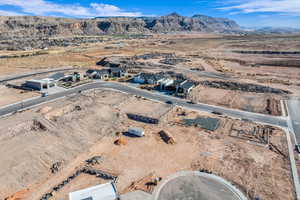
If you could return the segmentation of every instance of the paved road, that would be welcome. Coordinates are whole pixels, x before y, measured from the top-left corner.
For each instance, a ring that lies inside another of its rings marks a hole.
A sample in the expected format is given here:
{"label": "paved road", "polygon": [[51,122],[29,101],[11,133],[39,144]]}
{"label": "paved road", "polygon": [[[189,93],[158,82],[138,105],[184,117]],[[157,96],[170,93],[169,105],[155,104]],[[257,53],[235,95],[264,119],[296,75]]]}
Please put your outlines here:
{"label": "paved road", "polygon": [[296,195],[297,200],[300,200],[300,191],[299,178],[296,164],[295,159],[294,151],[294,147],[291,140],[291,135],[296,137],[296,141],[294,142],[299,144],[300,140],[300,101],[297,99],[292,99],[287,101],[286,100],[286,104],[289,117],[288,122],[288,129],[286,129],[288,147],[291,166],[294,184]]}
{"label": "paved road", "polygon": [[230,183],[220,177],[210,174],[203,173],[195,171],[187,172],[179,172],[174,175],[170,178],[161,183],[158,188],[154,193],[154,200],[172,200],[176,199],[185,200],[248,200],[242,192],[241,192]]}
{"label": "paved road", "polygon": [[57,69],[45,70],[37,72],[33,72],[20,75],[11,76],[1,79],[0,80],[0,84],[5,82],[19,79],[28,77],[38,75],[49,73],[64,71],[70,70],[75,68],[71,67],[68,67],[66,68],[61,68]]}
{"label": "paved road", "polygon": [[297,143],[300,143],[300,101],[297,99],[292,99],[287,101],[288,112],[290,121],[290,123],[292,127],[289,128],[293,129],[290,131],[294,132],[295,135],[297,140]]}
{"label": "paved road", "polygon": [[288,148],[289,156],[291,167],[292,174],[294,185],[295,190],[296,194],[296,199],[299,200],[300,200],[300,188],[298,172],[295,160],[294,150],[294,146],[292,144],[291,138],[291,134],[288,129],[287,127],[285,130],[285,131],[287,139]]}
{"label": "paved road", "polygon": [[222,113],[225,115],[236,118],[245,119],[277,126],[287,127],[287,123],[285,118],[278,117],[249,112],[222,107],[204,104],[187,104],[186,100],[170,96],[165,95],[158,93],[151,92],[143,90],[120,83],[106,82],[99,81],[84,85],[65,91],[50,95],[46,97],[33,99],[8,106],[0,109],[0,116],[1,116],[15,112],[19,110],[29,108],[33,106],[53,100],[82,91],[92,89],[101,88],[114,89],[123,92],[131,94],[145,97],[145,98],[161,102],[171,101],[175,104],[189,109],[200,111],[212,112],[213,111]]}

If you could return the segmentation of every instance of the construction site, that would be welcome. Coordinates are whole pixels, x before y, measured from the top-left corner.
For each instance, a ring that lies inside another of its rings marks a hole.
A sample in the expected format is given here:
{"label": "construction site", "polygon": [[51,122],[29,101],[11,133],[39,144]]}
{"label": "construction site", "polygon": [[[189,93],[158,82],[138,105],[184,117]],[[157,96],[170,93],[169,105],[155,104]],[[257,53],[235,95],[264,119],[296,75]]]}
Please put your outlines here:
{"label": "construction site", "polygon": [[[109,90],[92,90],[68,96],[61,100],[48,103],[1,119],[0,150],[3,154],[0,159],[2,166],[0,170],[0,198],[8,200],[25,199],[67,199],[70,192],[109,182],[114,183],[120,197],[126,200],[126,194],[136,191],[142,191],[151,197],[159,184],[168,177],[177,172],[190,170],[210,173],[223,178],[232,183],[250,199],[256,198],[277,200],[288,199],[294,199],[294,194],[285,133],[279,128],[257,124],[252,122],[231,119],[223,116],[187,110],[177,106],[151,101],[141,97]],[[138,127],[145,132],[141,138],[127,134],[129,127]]]}
{"label": "construction site", "polygon": [[[78,195],[96,187],[100,191],[110,191],[111,199],[132,200],[162,200],[175,199],[175,194],[192,193],[187,199],[200,199],[198,195],[203,195],[209,200],[215,199],[207,193],[220,194],[222,200],[233,200],[229,191],[210,177],[227,182],[249,200],[295,200],[297,189],[295,170],[300,174],[296,140],[291,133],[290,121],[297,124],[299,120],[290,116],[286,102],[300,95],[299,69],[297,63],[299,45],[294,44],[298,37],[259,37],[230,36],[210,34],[155,34],[147,38],[137,38],[112,37],[108,40],[76,46],[57,47],[52,46],[41,54],[28,51],[15,52],[1,51],[0,76],[0,149],[2,153],[0,159],[0,199],[11,200],[78,200]],[[205,177],[190,176],[171,179],[180,172],[192,172]],[[297,116],[297,107],[294,103],[291,110]],[[21,73],[33,73],[24,78]],[[59,70],[55,72],[41,73],[48,70]],[[218,192],[223,191],[224,197]],[[217,184],[216,188],[209,187]],[[289,50],[283,52],[282,48]]]}

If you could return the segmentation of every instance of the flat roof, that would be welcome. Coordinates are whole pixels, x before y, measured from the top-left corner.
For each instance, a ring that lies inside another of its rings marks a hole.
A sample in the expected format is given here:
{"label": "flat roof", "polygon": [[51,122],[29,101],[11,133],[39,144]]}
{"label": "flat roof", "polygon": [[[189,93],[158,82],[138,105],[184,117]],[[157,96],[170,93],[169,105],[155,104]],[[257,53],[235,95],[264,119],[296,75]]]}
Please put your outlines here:
{"label": "flat roof", "polygon": [[84,189],[69,193],[69,200],[115,200],[117,197],[117,193],[115,188],[112,182],[107,182],[109,183],[94,186],[89,188]]}
{"label": "flat roof", "polygon": [[42,79],[33,79],[25,81],[27,82],[34,82],[43,83],[52,81],[56,81],[54,79],[50,78],[46,78]]}
{"label": "flat roof", "polygon": [[57,72],[59,73],[56,73],[49,77],[50,78],[57,80],[64,77],[66,75],[62,72]]}

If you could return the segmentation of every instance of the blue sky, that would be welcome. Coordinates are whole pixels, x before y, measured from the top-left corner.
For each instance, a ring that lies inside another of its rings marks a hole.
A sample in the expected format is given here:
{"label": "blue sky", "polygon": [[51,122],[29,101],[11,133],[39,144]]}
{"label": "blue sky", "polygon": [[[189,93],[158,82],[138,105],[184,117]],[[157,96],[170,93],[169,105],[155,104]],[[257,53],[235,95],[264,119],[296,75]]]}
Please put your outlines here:
{"label": "blue sky", "polygon": [[300,0],[179,0],[152,0],[148,1],[140,0],[0,0],[0,15],[12,16],[13,15],[27,15],[50,16],[72,17],[83,18],[90,18],[98,16],[157,16],[164,15],[175,12],[185,16],[191,16],[195,14],[202,14],[217,17],[226,17],[235,20],[242,26],[255,27],[271,26],[278,27],[291,27],[300,28]]}

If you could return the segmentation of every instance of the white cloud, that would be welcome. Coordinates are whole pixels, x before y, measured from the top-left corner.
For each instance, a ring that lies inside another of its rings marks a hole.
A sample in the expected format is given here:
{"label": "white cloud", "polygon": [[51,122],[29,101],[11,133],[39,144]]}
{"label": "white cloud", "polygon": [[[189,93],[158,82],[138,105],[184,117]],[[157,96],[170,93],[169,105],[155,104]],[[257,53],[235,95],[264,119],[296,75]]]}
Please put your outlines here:
{"label": "white cloud", "polygon": [[86,17],[107,16],[139,16],[143,15],[139,12],[126,12],[116,6],[107,4],[91,3],[90,6],[86,7],[76,4],[59,4],[43,0],[0,0],[0,5],[6,5],[19,7],[22,11],[22,12],[33,15],[48,16],[54,15],[56,16],[59,14],[63,16],[80,17]]}
{"label": "white cloud", "polygon": [[119,8],[113,5],[93,3],[91,3],[91,6],[96,12],[99,16],[136,16],[134,17],[143,15],[139,12],[125,12],[123,11]]}
{"label": "white cloud", "polygon": [[18,16],[23,15],[21,13],[10,11],[0,10],[0,16]]}
{"label": "white cloud", "polygon": [[226,10],[233,10],[237,12],[244,13],[251,13],[268,12],[286,14],[296,15],[300,16],[300,1],[298,0],[237,0],[229,2],[230,6],[226,6],[219,9]]}

